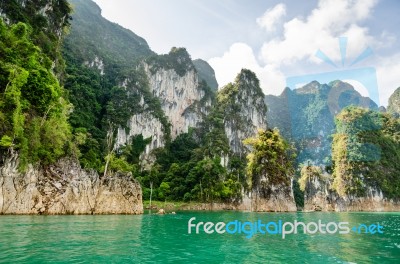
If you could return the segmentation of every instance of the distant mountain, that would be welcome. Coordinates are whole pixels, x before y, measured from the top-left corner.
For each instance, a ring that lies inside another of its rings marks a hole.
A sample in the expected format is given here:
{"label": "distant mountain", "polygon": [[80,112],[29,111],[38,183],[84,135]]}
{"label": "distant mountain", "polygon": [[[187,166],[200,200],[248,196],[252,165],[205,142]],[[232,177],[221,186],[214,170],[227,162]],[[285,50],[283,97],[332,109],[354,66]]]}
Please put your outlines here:
{"label": "distant mountain", "polygon": [[71,25],[72,25],[70,33],[66,36],[65,45],[70,51],[78,54],[88,60],[94,60],[96,56],[100,57],[104,59],[122,64],[131,64],[141,58],[154,54],[150,49],[146,41],[129,30],[107,20],[101,16],[101,9],[95,2],[84,0],[69,0],[73,9]]}
{"label": "distant mountain", "polygon": [[359,106],[371,109],[378,109],[378,106],[370,98],[361,96],[350,84],[340,81],[334,81],[328,84],[321,84],[315,81],[300,88],[293,90],[286,88],[280,96],[266,95],[265,100],[268,107],[267,119],[270,127],[277,127],[286,138],[295,142],[298,152],[298,162],[303,163],[309,161],[316,164],[329,164],[331,153],[331,136],[334,132],[335,127],[334,118],[342,109],[350,105]]}

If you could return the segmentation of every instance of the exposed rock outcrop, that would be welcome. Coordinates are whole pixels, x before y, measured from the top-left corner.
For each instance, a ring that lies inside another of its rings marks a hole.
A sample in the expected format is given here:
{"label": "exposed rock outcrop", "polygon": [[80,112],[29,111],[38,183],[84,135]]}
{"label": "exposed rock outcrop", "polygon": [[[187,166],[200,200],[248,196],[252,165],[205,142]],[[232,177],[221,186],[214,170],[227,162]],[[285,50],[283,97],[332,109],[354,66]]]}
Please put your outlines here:
{"label": "exposed rock outcrop", "polygon": [[398,117],[400,116],[400,87],[398,88],[397,88],[391,96],[390,96],[388,104],[388,108],[387,111],[392,114]]}
{"label": "exposed rock outcrop", "polygon": [[253,189],[251,200],[252,206],[251,204],[252,211],[261,212],[267,212],[265,211],[274,212],[290,212],[297,211],[297,208],[294,199],[292,186],[286,186],[283,184],[279,186],[264,186],[261,179],[261,183]]}
{"label": "exposed rock outcrop", "polygon": [[363,197],[349,196],[340,197],[331,187],[331,181],[328,179],[321,179],[314,177],[308,180],[306,184],[304,206],[304,211],[335,211],[339,212],[344,211],[400,211],[400,201],[398,200],[386,198],[379,189],[368,187],[366,193]]}
{"label": "exposed rock outcrop", "polygon": [[16,157],[8,159],[0,169],[0,214],[51,214],[143,214],[142,195],[141,188],[138,182],[127,175],[122,175],[116,174],[101,178],[96,172],[83,170],[76,162],[66,159],[60,160],[57,164],[49,166],[45,168],[38,169],[31,166],[23,173],[17,172],[18,160]]}
{"label": "exposed rock outcrop", "polygon": [[195,104],[201,100],[205,94],[203,90],[200,88],[198,75],[194,68],[190,69],[182,77],[173,69],[160,68],[155,71],[152,70],[152,66],[144,63],[146,73],[148,77],[152,94],[160,100],[162,109],[165,114],[168,118],[171,125],[171,136],[174,140],[179,134],[187,132],[189,127],[196,127],[198,123],[202,120],[202,116],[198,109],[194,109]]}
{"label": "exposed rock outcrop", "polygon": [[266,116],[267,108],[264,102],[264,95],[259,85],[259,81],[254,73],[244,68],[238,75],[234,83],[226,86],[221,90],[218,96],[218,102],[224,110],[224,120],[225,132],[228,139],[231,151],[236,154],[246,155],[246,148],[244,147],[243,140],[256,135],[258,130],[259,129],[267,129],[267,120]]}
{"label": "exposed rock outcrop", "polygon": [[[173,48],[169,54],[152,57],[142,63],[143,69],[148,82],[148,88],[152,97],[160,103],[160,110],[167,120],[169,127],[161,123],[160,119],[154,115],[151,108],[153,107],[144,102],[143,97],[138,106],[144,110],[130,117],[126,129],[119,127],[116,140],[117,148],[128,143],[133,136],[141,134],[145,138],[151,137],[151,143],[147,145],[145,151],[141,156],[142,164],[150,164],[155,160],[151,155],[152,150],[165,146],[167,130],[170,132],[170,139],[174,140],[179,134],[188,132],[190,127],[197,127],[211,108],[211,99],[210,94],[206,94],[209,88],[204,86],[199,80],[198,74],[190,58],[189,54],[183,49]],[[121,85],[128,90],[135,86],[127,80]]]}

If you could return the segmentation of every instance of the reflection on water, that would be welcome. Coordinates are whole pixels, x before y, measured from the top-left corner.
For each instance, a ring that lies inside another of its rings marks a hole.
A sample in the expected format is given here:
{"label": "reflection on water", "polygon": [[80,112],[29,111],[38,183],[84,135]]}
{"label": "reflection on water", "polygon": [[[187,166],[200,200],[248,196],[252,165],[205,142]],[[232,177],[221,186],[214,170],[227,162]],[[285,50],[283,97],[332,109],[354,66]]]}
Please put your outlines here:
{"label": "reflection on water", "polygon": [[[301,263],[398,263],[400,256],[400,213],[259,213],[237,212],[179,212],[175,215],[164,215],[148,214],[136,216],[0,216],[0,262],[27,263],[160,263],[168,262],[173,263]],[[289,221],[316,222],[320,219],[324,222],[349,222],[351,226],[363,223],[368,224],[379,223],[384,226],[384,234],[357,234],[352,232],[346,235],[332,234],[305,234],[289,235],[283,240],[280,235],[258,234],[249,239],[242,234],[187,234],[187,222],[194,215],[197,221],[226,222],[237,220],[254,222],[258,220],[265,222],[282,220]]]}

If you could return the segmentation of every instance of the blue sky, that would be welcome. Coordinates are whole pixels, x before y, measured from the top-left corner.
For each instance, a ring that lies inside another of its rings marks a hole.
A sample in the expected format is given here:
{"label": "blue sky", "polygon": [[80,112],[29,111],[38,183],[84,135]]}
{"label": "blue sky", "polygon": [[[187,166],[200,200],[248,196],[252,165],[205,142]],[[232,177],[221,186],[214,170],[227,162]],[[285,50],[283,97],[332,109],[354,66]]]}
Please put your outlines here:
{"label": "blue sky", "polygon": [[[238,0],[118,0],[114,1],[104,0],[95,0],[103,10],[102,15],[110,20],[130,29],[147,40],[152,50],[158,53],[166,53],[174,46],[187,48],[193,59],[200,58],[208,61],[215,69],[218,82],[222,86],[233,80],[241,68],[249,68],[255,72],[260,80],[263,91],[267,94],[280,94],[286,85],[286,79],[291,76],[314,74],[371,67],[376,70],[377,84],[379,91],[379,105],[386,105],[389,96],[400,84],[400,15],[400,0],[312,0],[302,1],[254,0],[250,1]],[[366,48],[370,47],[373,54],[356,65],[350,67],[348,63],[342,68],[338,37],[347,37],[346,63],[352,61]],[[317,49],[322,51],[340,67],[335,68],[315,56]],[[360,92],[367,97],[369,89],[356,80],[348,80]]]}

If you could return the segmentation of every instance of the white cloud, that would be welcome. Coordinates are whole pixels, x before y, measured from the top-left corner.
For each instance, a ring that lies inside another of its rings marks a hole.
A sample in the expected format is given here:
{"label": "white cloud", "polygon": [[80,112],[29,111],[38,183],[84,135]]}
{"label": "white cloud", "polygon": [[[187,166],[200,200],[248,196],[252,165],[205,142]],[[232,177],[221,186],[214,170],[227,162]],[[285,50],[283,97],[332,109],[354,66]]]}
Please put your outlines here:
{"label": "white cloud", "polygon": [[265,29],[269,32],[275,31],[277,25],[286,14],[286,6],[283,4],[277,4],[276,6],[267,10],[263,15],[263,16],[257,19],[257,22],[260,27]]}
{"label": "white cloud", "polygon": [[[348,38],[345,69],[353,69],[348,65],[369,45],[376,53],[381,49],[386,49],[395,43],[395,37],[388,32],[372,36],[365,22],[371,15],[378,0],[365,0],[361,1],[347,0],[320,0],[316,8],[310,11],[308,15],[303,18],[297,17],[283,23],[283,30],[273,38],[265,41],[259,51],[255,51],[248,45],[244,43],[235,43],[220,57],[213,58],[208,61],[216,72],[217,79],[221,86],[232,81],[242,68],[247,68],[254,71],[260,80],[261,86],[266,94],[279,94],[285,86],[285,73],[290,69],[300,69],[301,74],[312,74],[321,72],[323,62],[315,56],[317,50],[321,50],[338,65],[338,70],[342,70],[341,57],[338,42],[338,38],[343,36]],[[361,65],[376,68],[380,95],[380,105],[387,105],[388,98],[400,84],[400,54],[381,57],[375,55]],[[258,26],[269,31],[273,31],[286,13],[286,8],[282,3],[266,11],[263,16],[257,19]],[[264,65],[260,65],[256,57],[264,63]],[[362,66],[357,64],[356,68]]]}
{"label": "white cloud", "polygon": [[[233,81],[242,68],[246,68],[255,72],[260,81],[260,85],[265,94],[280,94],[284,87],[285,83],[284,75],[272,65],[268,65],[262,68],[257,61],[252,49],[249,45],[242,43],[235,43],[230,48],[222,57],[211,58],[208,62],[216,72],[216,77],[218,82],[221,87]],[[277,87],[282,89],[274,89]]]}
{"label": "white cloud", "polygon": [[356,1],[348,0],[320,0],[318,7],[313,10],[305,19],[295,18],[285,23],[284,26],[283,37],[278,37],[265,43],[261,50],[261,57],[265,63],[284,64],[292,64],[304,59],[317,61],[314,56],[316,50],[321,49],[334,60],[340,60],[340,52],[338,52],[337,38],[343,36],[347,36],[352,45],[348,50],[349,56],[355,56],[356,52],[365,47],[371,38],[368,34],[368,29],[358,24],[368,18],[376,2],[375,0]]}
{"label": "white cloud", "polygon": [[377,64],[376,69],[378,81],[379,96],[380,104],[386,106],[389,98],[398,87],[400,87],[400,53],[384,58],[379,58]]}

